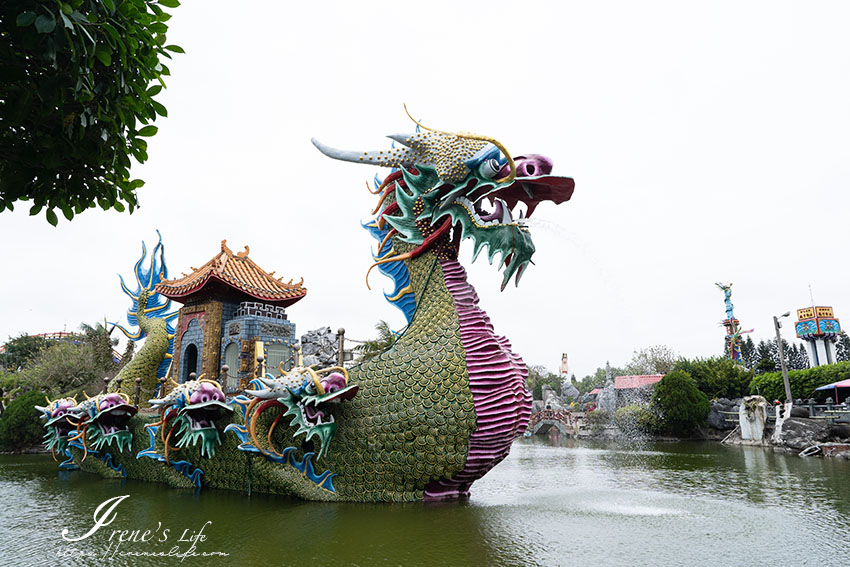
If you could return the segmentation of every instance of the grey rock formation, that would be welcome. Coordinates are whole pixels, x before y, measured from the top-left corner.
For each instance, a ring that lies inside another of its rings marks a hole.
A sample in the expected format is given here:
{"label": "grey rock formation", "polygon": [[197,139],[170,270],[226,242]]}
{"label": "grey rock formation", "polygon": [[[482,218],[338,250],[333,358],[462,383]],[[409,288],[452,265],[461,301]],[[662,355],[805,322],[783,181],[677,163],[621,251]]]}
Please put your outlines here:
{"label": "grey rock formation", "polygon": [[562,387],[562,398],[566,400],[567,398],[571,398],[578,401],[580,394],[579,390],[569,382],[565,382]]}
{"label": "grey rock formation", "polygon": [[826,441],[829,437],[829,426],[821,420],[797,418],[792,417],[785,420],[782,427],[781,436],[781,443],[785,446],[799,451],[818,443]]}
{"label": "grey rock formation", "polygon": [[597,394],[596,403],[598,409],[604,409],[612,416],[615,414],[617,404],[616,393],[614,387],[614,383],[609,381],[601,391]]}
{"label": "grey rock formation", "polygon": [[542,388],[542,398],[544,409],[559,410],[563,408],[562,402],[553,388],[545,384]]}
{"label": "grey rock formation", "polygon": [[[732,412],[737,413],[741,399],[731,400],[723,398],[712,401],[707,421],[709,426],[715,429],[722,430],[729,430],[734,429],[737,424],[737,416],[721,413],[722,412]],[[730,418],[735,421],[727,421]]]}
{"label": "grey rock formation", "polygon": [[330,327],[321,327],[321,328],[309,331],[301,336],[301,342],[304,366],[309,366],[318,365],[318,367],[326,367],[338,365],[338,343],[336,333],[332,332]]}

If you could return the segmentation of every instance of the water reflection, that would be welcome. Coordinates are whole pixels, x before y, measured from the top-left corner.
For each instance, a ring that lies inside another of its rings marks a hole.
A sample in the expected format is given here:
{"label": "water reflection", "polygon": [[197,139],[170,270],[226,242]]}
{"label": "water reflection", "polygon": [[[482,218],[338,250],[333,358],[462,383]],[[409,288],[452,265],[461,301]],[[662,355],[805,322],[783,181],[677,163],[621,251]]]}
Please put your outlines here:
{"label": "water reflection", "polygon": [[[84,542],[89,550],[104,552],[111,530],[171,529],[169,544],[183,532],[194,533],[212,519],[198,550],[227,552],[226,558],[139,558],[112,556],[109,565],[468,565],[562,565],[588,562],[595,565],[685,565],[711,562],[723,565],[743,564],[755,555],[766,558],[789,554],[820,564],[832,564],[847,548],[850,529],[850,462],[801,458],[759,449],[693,443],[618,445],[538,439],[517,441],[509,458],[475,486],[472,500],[468,503],[388,505],[302,503],[275,496],[217,491],[184,491],[133,481],[106,481],[81,472],[59,473],[48,456],[0,457],[0,565],[18,557],[16,565],[51,565],[57,563],[56,551],[68,548],[59,535],[64,527],[73,535],[87,532],[96,506],[110,497],[131,494],[120,506],[116,521]],[[78,556],[60,560],[66,565],[102,565],[104,560]],[[166,545],[130,544],[124,550],[169,549]]]}

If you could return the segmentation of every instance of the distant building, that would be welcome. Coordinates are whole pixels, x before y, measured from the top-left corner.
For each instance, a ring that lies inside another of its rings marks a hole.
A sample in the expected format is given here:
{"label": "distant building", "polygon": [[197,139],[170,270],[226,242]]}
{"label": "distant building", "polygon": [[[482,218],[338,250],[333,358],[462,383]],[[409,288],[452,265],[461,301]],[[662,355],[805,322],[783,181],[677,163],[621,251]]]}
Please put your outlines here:
{"label": "distant building", "polygon": [[[292,345],[297,342],[295,324],[288,320],[285,309],[305,296],[307,291],[303,286],[303,278],[297,283],[285,282],[262,269],[248,257],[249,249],[234,254],[222,240],[220,253],[190,274],[178,279],[164,281],[156,286],[156,292],[185,305],[179,310],[171,374],[177,382],[185,382],[191,373],[217,380],[223,363],[229,367],[226,389],[232,391],[245,387],[250,379],[266,368],[277,373],[279,366],[289,370],[292,364]],[[257,359],[262,354],[265,368],[257,368]]]}
{"label": "distant building", "polygon": [[796,335],[806,343],[811,367],[836,363],[835,348],[835,343],[841,332],[839,321],[834,315],[832,307],[814,306],[796,310],[798,320],[795,324]]}
{"label": "distant building", "polygon": [[654,374],[652,375],[637,375],[619,376],[615,377],[614,386],[617,398],[617,407],[637,403],[646,403],[650,399],[656,383],[663,378],[664,374]]}

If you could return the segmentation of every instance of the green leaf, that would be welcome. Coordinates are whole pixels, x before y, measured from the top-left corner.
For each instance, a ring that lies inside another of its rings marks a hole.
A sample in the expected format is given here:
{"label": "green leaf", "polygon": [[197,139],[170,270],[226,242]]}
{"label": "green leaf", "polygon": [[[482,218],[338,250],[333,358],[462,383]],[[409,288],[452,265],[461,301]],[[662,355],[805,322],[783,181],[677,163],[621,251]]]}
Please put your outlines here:
{"label": "green leaf", "polygon": [[29,212],[29,216],[33,216],[39,213],[42,208],[43,208],[42,205],[37,205],[37,204],[32,206]]}
{"label": "green leaf", "polygon": [[167,117],[167,110],[163,105],[156,101],[150,101],[153,106],[157,114],[161,115],[159,116]]}
{"label": "green leaf", "polygon": [[102,0],[104,5],[110,12],[114,12],[114,5],[113,0]]}
{"label": "green leaf", "polygon": [[152,97],[157,95],[162,90],[162,86],[160,85],[154,85],[147,89],[147,92],[148,96]]}
{"label": "green leaf", "polygon": [[46,213],[46,216],[47,220],[51,225],[56,226],[58,223],[58,219],[55,213],[52,209],[48,209]]}
{"label": "green leaf", "polygon": [[95,55],[101,63],[105,66],[109,67],[111,64],[111,50],[107,47],[101,44],[96,48]]}
{"label": "green leaf", "polygon": [[148,137],[156,134],[158,130],[157,126],[149,125],[140,129],[137,133],[138,136]]}
{"label": "green leaf", "polygon": [[184,49],[181,47],[177,45],[169,45],[164,47],[166,48],[164,49],[177,53],[185,53]]}
{"label": "green leaf", "polygon": [[159,0],[159,4],[163,6],[171,8],[175,8],[179,6],[180,4],[179,0]]}
{"label": "green leaf", "polygon": [[20,27],[25,27],[31,25],[36,19],[36,13],[31,11],[26,11],[18,14],[16,21],[16,25]]}
{"label": "green leaf", "polygon": [[55,29],[56,21],[52,13],[49,16],[43,15],[38,16],[35,21],[35,26],[38,33],[50,33]]}
{"label": "green leaf", "polygon": [[117,43],[121,43],[121,39],[120,35],[113,25],[105,22],[102,25],[103,28],[107,33],[111,39]]}
{"label": "green leaf", "polygon": [[60,209],[61,207],[63,213],[67,220],[69,220],[69,221],[73,219],[74,213],[71,207],[67,204],[64,204],[60,205]]}
{"label": "green leaf", "polygon": [[124,206],[120,201],[116,201],[113,207],[116,211],[120,212],[124,212],[125,211],[125,207]]}
{"label": "green leaf", "polygon": [[66,3],[61,3],[61,9],[62,13],[66,15],[70,15],[73,11],[73,10],[72,6]]}

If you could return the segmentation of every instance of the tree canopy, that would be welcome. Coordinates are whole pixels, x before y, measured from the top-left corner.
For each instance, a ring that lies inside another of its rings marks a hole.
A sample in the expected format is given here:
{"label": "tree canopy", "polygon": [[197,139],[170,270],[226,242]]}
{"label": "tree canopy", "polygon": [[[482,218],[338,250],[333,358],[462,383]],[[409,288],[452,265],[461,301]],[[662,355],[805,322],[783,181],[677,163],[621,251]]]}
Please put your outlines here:
{"label": "tree canopy", "polygon": [[47,340],[40,336],[30,336],[24,333],[17,337],[9,339],[5,345],[4,352],[0,353],[0,370],[5,370],[11,372],[16,372],[20,370],[43,349],[47,346]]}
{"label": "tree canopy", "polygon": [[653,394],[652,403],[658,410],[661,416],[664,428],[669,432],[675,435],[687,435],[692,432],[694,428],[705,423],[710,407],[709,401],[706,395],[697,388],[697,384],[688,373],[680,370],[675,370],[665,375],[655,387]]}
{"label": "tree canopy", "polygon": [[668,347],[663,345],[657,345],[633,351],[633,357],[623,370],[626,374],[633,375],[662,374],[666,374],[672,370],[679,356],[678,354]]}
{"label": "tree canopy", "polygon": [[148,159],[146,138],[156,134],[155,118],[168,115],[165,107],[154,98],[159,94],[170,71],[163,61],[171,52],[182,53],[181,47],[166,44],[167,21],[172,17],[162,9],[178,7],[179,0],[5,0],[0,3],[0,212],[13,209],[16,202],[29,201],[31,216],[44,210],[48,222],[57,225],[56,208],[69,220],[86,209],[96,207],[132,212],[138,205],[136,192],[145,182],[130,177],[131,156],[140,164]]}

